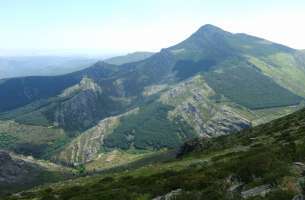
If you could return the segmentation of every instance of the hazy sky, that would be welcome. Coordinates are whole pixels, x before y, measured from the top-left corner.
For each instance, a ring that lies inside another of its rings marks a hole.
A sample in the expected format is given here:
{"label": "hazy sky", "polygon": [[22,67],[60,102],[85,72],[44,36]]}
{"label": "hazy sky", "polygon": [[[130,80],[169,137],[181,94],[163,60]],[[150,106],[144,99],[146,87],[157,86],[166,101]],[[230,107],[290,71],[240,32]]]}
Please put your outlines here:
{"label": "hazy sky", "polygon": [[112,53],[138,51],[157,51],[161,48],[170,46],[186,38],[204,24],[213,24],[232,32],[244,32],[258,36],[296,48],[305,49],[305,0],[299,0],[0,0],[0,53],[19,50],[21,52],[26,50],[39,51],[57,50],[59,52],[64,51]]}

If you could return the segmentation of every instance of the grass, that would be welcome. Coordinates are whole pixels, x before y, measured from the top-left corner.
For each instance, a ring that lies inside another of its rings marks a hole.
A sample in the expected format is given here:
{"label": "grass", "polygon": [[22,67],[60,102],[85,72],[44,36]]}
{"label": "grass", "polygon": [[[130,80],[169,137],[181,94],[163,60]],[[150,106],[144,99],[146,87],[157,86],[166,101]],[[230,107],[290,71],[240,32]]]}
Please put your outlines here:
{"label": "grass", "polygon": [[88,171],[93,171],[104,170],[117,167],[123,165],[136,161],[148,156],[154,152],[148,151],[143,152],[135,151],[129,151],[115,150],[108,153],[101,153],[98,157],[98,158],[86,164],[85,164],[87,172]]}
{"label": "grass", "polygon": [[296,94],[300,96],[305,97],[305,93],[304,90],[305,84],[303,80],[305,80],[305,71],[301,68],[298,65],[292,56],[288,54],[275,54],[265,58],[261,58],[261,59],[253,57],[249,57],[249,61],[259,68],[265,74],[270,77],[277,83],[283,87],[284,87],[292,91]]}
{"label": "grass", "polygon": [[253,66],[248,63],[241,60],[234,60],[228,61],[220,66],[221,71],[212,71],[204,74],[204,77],[208,84],[219,94],[223,95],[232,101],[236,103],[251,109],[260,109],[265,108],[286,106],[299,104],[302,100],[302,98],[294,94],[288,90],[278,85],[270,78],[266,76],[261,73]]}

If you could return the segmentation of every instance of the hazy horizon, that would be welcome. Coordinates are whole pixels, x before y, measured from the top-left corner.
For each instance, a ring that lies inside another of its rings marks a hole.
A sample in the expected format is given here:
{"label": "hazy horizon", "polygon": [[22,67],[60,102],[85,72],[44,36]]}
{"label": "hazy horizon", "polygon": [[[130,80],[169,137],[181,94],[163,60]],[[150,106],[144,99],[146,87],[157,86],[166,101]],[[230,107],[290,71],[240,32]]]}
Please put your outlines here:
{"label": "hazy horizon", "polygon": [[265,1],[259,0],[251,3],[239,0],[227,2],[217,0],[211,1],[189,0],[191,1],[173,0],[164,1],[158,0],[150,0],[144,1],[134,0],[103,2],[95,0],[83,1],[75,0],[44,2],[36,0],[20,1],[16,0],[0,1],[0,5],[3,10],[0,14],[0,25],[2,29],[0,36],[0,55],[66,55],[111,56],[124,54],[136,51],[147,51],[156,52],[163,48],[176,44],[189,36],[201,26],[207,24],[212,24],[233,33],[246,33],[260,37],[298,49],[305,49],[305,29],[299,29],[299,23],[305,19],[305,2],[300,0],[282,1]]}

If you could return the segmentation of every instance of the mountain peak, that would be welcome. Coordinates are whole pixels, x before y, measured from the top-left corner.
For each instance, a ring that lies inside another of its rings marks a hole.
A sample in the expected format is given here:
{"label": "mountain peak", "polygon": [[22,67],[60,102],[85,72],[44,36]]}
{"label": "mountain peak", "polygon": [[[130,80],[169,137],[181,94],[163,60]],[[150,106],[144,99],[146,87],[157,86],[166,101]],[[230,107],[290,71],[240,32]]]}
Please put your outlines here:
{"label": "mountain peak", "polygon": [[202,50],[211,49],[220,49],[217,47],[221,46],[224,48],[225,41],[227,37],[232,35],[231,33],[224,30],[216,26],[209,24],[207,24],[202,26],[188,38],[180,43],[169,48],[172,49],[192,49],[193,52],[196,48],[196,51],[201,52]]}
{"label": "mountain peak", "polygon": [[[216,41],[220,39],[221,38],[231,35],[231,33],[224,30],[216,26],[210,24],[206,24],[201,27],[186,40],[194,40],[199,44],[203,42],[206,43],[206,39],[209,38],[209,40]],[[203,39],[204,37],[205,39]],[[194,43],[193,41],[192,43]]]}
{"label": "mountain peak", "polygon": [[218,27],[211,24],[208,24],[201,26],[196,33],[207,32],[225,32],[224,30]]}

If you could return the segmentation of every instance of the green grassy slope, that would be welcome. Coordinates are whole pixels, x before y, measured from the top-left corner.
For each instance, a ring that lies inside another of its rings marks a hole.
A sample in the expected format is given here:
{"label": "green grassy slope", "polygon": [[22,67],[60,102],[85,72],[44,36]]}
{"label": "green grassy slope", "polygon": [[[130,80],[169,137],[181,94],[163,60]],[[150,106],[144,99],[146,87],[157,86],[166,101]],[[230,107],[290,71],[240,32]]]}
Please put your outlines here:
{"label": "green grassy slope", "polygon": [[299,104],[303,98],[296,95],[287,89],[280,86],[269,77],[264,75],[254,66],[252,66],[246,62],[241,61],[237,59],[238,60],[229,60],[227,61],[217,68],[217,70],[208,72],[204,74],[204,76],[207,82],[218,94],[222,94],[238,104],[239,104],[251,109],[274,107],[286,106]]}
{"label": "green grassy slope", "polygon": [[275,53],[272,55],[261,57],[249,57],[249,61],[257,67],[266,75],[272,78],[275,82],[284,87],[288,89],[298,95],[304,97],[304,89],[303,89],[305,85],[303,80],[305,79],[304,66],[304,62],[299,62],[298,59],[299,59],[295,54],[279,53]]}
{"label": "green grassy slope", "polygon": [[11,121],[0,121],[0,148],[3,150],[7,150],[14,151],[21,154],[27,155],[31,155],[36,157],[47,158],[62,146],[69,141],[64,130],[58,128],[28,125],[21,124]]}
{"label": "green grassy slope", "polygon": [[181,150],[179,158],[164,162],[158,162],[132,170],[110,173],[78,179],[72,182],[60,183],[35,189],[7,199],[32,199],[36,198],[49,199],[56,197],[61,199],[149,199],[175,191],[179,191],[175,199],[217,199],[221,200],[228,199],[242,199],[242,195],[247,195],[247,190],[267,185],[269,188],[265,197],[259,196],[248,197],[252,200],[284,200],[291,199],[298,194],[302,194],[304,187],[304,180],[303,176],[305,156],[305,110],[303,110],[263,125],[238,133],[209,140],[197,140],[186,143]]}

